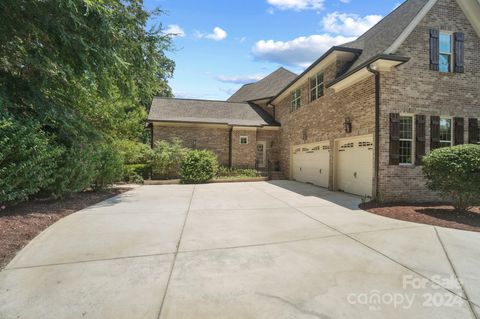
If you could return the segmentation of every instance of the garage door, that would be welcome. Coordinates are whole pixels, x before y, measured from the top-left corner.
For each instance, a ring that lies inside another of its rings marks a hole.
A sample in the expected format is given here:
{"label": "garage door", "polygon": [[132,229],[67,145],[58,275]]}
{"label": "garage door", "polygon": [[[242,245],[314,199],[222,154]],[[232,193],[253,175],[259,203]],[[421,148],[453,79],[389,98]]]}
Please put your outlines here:
{"label": "garage door", "polygon": [[312,144],[296,145],[293,149],[293,161],[292,165],[293,171],[293,179],[298,181],[310,183],[324,187],[328,187],[329,177],[329,156],[330,152],[329,141]]}
{"label": "garage door", "polygon": [[335,177],[337,189],[346,192],[359,195],[372,195],[373,171],[373,136],[363,136],[365,137],[354,138],[346,140],[336,141],[336,156],[335,161],[336,173]]}

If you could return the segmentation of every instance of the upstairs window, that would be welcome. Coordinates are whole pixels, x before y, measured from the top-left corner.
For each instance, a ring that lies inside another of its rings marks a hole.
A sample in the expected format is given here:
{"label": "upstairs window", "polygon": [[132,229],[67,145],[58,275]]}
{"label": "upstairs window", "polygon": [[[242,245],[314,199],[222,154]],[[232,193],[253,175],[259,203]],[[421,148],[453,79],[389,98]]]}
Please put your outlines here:
{"label": "upstairs window", "polygon": [[453,57],[452,34],[444,32],[440,32],[439,41],[439,54],[440,52],[439,61],[439,71],[445,73],[452,72],[452,66],[453,62],[452,57]]}
{"label": "upstairs window", "polygon": [[413,164],[413,135],[414,137],[413,128],[413,116],[400,116],[399,125],[399,164]]}
{"label": "upstairs window", "polygon": [[240,136],[240,144],[244,144],[244,145],[248,144],[248,136]]}
{"label": "upstairs window", "polygon": [[324,95],[324,74],[319,72],[316,76],[311,78],[310,81],[310,102],[314,101],[320,97]]}
{"label": "upstairs window", "polygon": [[291,110],[292,112],[295,111],[300,108],[301,104],[301,91],[302,90],[298,89],[292,92],[291,101]]}
{"label": "upstairs window", "polygon": [[440,147],[448,147],[452,146],[452,119],[450,118],[441,118],[440,121]]}

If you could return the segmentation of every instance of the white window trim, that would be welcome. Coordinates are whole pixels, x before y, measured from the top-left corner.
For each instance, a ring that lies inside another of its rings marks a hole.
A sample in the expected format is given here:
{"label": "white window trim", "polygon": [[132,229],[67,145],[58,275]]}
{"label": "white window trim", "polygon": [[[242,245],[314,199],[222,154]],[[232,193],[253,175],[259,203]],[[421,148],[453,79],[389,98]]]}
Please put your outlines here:
{"label": "white window trim", "polygon": [[401,112],[400,117],[411,117],[412,119],[412,138],[410,139],[399,139],[399,142],[404,141],[411,141],[411,163],[399,163],[399,166],[411,166],[415,165],[415,146],[416,132],[415,130],[416,126],[415,119],[415,115],[410,113],[402,113]]}
{"label": "white window trim", "polygon": [[[441,116],[439,125],[441,130],[441,120],[450,120],[451,126],[450,132],[451,130],[450,137],[450,146],[453,146],[454,142],[453,140],[454,138],[454,122],[453,117],[443,116]],[[447,140],[443,140],[439,139],[440,147],[445,147],[443,146],[442,146],[442,142],[448,142]]]}
{"label": "white window trim", "polygon": [[[297,89],[291,92],[291,112],[293,112],[297,110],[301,107],[301,89]],[[295,98],[295,93],[299,91],[299,95],[296,97]]]}
{"label": "white window trim", "polygon": [[[248,136],[240,136],[239,140],[239,144],[244,145],[248,145],[249,143],[249,141]],[[245,139],[246,141],[246,143],[242,143],[242,139]]]}
{"label": "white window trim", "polygon": [[439,40],[440,42],[441,35],[444,34],[449,35],[450,37],[451,52],[449,53],[442,53],[442,52],[439,48],[439,56],[443,54],[449,54],[449,71],[447,72],[440,72],[443,73],[452,73],[454,70],[454,64],[453,66],[454,60],[454,32],[451,31],[441,30],[439,32]]}
{"label": "white window trim", "polygon": [[[325,75],[323,71],[316,73],[313,77],[309,78],[309,88],[310,86],[309,94],[310,92],[309,96],[310,102],[312,102],[318,99],[324,95],[325,94],[324,90],[325,90],[324,82],[325,84],[325,79],[324,77]],[[318,88],[321,86],[323,86],[323,92],[322,96],[319,96],[318,92]],[[319,83],[317,82],[319,74],[322,74],[323,78],[323,81]],[[313,87],[311,87],[312,79],[315,79],[315,86]],[[315,99],[312,99],[312,92],[315,91]]]}

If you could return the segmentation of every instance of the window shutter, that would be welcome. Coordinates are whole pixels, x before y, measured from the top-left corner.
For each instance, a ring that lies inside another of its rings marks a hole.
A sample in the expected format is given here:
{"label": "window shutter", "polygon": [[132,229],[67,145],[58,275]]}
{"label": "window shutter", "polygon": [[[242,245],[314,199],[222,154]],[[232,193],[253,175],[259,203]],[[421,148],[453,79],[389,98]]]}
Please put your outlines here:
{"label": "window shutter", "polygon": [[454,39],[455,43],[454,47],[455,57],[455,64],[454,71],[457,73],[464,73],[464,34],[460,32],[458,32],[454,34]]}
{"label": "window shutter", "polygon": [[390,155],[389,164],[392,165],[399,165],[400,151],[400,117],[398,113],[390,113]]}
{"label": "window shutter", "polygon": [[425,154],[425,143],[426,137],[425,139],[426,131],[425,133],[426,127],[426,119],[425,115],[416,115],[415,118],[415,126],[416,124],[415,131],[416,137],[415,142],[416,140],[415,147],[415,164],[418,165],[422,165],[422,161],[423,157]]}
{"label": "window shutter", "polygon": [[431,116],[431,123],[430,128],[431,138],[430,145],[431,151],[440,147],[440,117],[438,116]]}
{"label": "window shutter", "polygon": [[480,142],[480,138],[479,134],[480,134],[478,122],[478,119],[474,118],[470,118],[469,121],[469,143],[472,144],[477,144]]}
{"label": "window shutter", "polygon": [[454,145],[457,145],[464,144],[464,120],[463,118],[455,117],[453,123],[454,121]]}
{"label": "window shutter", "polygon": [[430,29],[430,70],[439,71],[439,30],[435,29]]}

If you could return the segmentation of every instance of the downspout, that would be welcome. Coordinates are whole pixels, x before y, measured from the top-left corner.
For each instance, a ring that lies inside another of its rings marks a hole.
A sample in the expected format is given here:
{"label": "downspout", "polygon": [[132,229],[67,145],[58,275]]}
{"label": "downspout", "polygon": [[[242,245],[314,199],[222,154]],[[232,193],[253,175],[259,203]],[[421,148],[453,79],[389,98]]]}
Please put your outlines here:
{"label": "downspout", "polygon": [[153,150],[154,147],[154,130],[153,123],[150,123],[150,144],[152,145],[150,145]]}
{"label": "downspout", "polygon": [[230,126],[229,133],[229,167],[232,168],[232,149],[233,131],[233,126]]}
{"label": "downspout", "polygon": [[370,63],[367,67],[367,70],[372,73],[375,77],[375,139],[374,143],[375,151],[375,157],[374,161],[375,169],[375,199],[379,199],[379,148],[380,144],[379,140],[380,136],[380,104],[381,100],[380,91],[380,72],[374,69]]}

